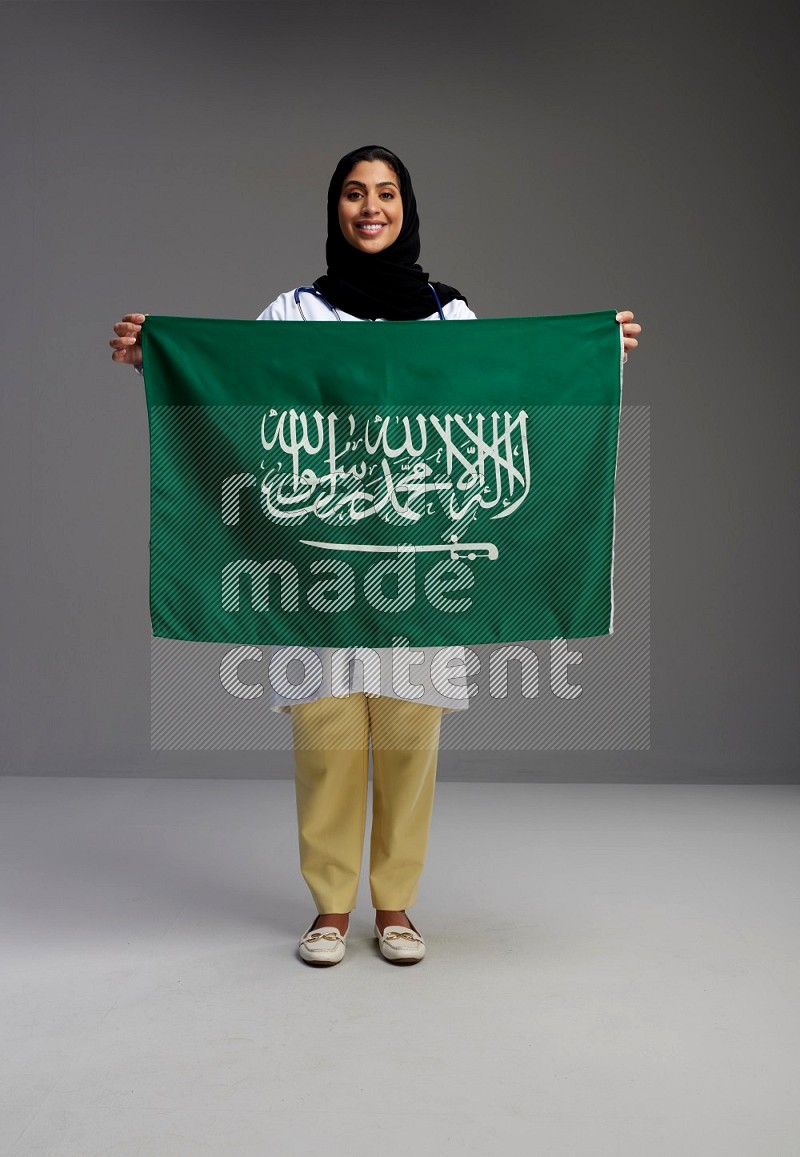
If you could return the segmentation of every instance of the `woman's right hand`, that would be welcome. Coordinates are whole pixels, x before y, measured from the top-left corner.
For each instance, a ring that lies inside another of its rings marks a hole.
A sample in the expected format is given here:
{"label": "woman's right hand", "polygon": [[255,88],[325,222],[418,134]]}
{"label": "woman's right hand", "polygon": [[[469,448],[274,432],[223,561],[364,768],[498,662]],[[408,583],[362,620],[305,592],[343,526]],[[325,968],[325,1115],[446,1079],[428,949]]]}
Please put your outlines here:
{"label": "woman's right hand", "polygon": [[140,336],[142,324],[145,320],[146,315],[139,313],[132,313],[123,316],[122,320],[114,324],[113,329],[117,336],[109,341],[109,345],[113,348],[112,360],[137,367],[141,367],[142,363],[141,340]]}

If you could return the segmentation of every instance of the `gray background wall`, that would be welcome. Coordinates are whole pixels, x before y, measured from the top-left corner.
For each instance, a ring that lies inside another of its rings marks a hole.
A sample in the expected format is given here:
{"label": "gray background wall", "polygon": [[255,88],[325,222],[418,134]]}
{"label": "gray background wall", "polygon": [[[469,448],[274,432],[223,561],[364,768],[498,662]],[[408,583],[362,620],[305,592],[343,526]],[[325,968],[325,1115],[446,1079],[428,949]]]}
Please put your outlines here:
{"label": "gray background wall", "polygon": [[646,330],[625,371],[625,402],[652,407],[652,733],[650,750],[442,754],[442,776],[618,781],[797,782],[797,386],[791,340],[796,327],[797,105],[792,79],[797,43],[791,4],[335,4],[304,3],[38,3],[2,5],[3,433],[4,773],[12,775],[288,775],[288,751],[150,751],[150,630],[147,600],[148,458],[146,410],[139,378],[110,362],[110,325],[125,311],[253,318],[278,293],[323,272],[324,194],[332,167],[345,150],[376,140],[399,152],[413,173],[421,213],[424,269],[462,288],[482,317],[633,308]]}

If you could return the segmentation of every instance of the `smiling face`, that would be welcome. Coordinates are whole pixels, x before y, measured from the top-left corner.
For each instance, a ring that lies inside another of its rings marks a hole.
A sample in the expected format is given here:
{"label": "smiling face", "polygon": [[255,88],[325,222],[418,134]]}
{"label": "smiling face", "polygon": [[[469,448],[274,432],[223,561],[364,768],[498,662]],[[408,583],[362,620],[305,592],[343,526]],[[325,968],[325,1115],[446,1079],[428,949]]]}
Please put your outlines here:
{"label": "smiling face", "polygon": [[399,235],[403,219],[403,210],[398,176],[384,161],[359,161],[345,178],[338,206],[338,217],[343,236],[355,248],[368,253],[376,253],[391,245]]}

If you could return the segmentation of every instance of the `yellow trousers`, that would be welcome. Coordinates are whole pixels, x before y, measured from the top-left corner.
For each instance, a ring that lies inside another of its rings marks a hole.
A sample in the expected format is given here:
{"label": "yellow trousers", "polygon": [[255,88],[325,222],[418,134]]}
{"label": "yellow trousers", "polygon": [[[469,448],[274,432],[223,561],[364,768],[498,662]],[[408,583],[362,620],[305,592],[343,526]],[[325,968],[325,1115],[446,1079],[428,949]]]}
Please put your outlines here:
{"label": "yellow trousers", "polygon": [[326,697],[291,708],[295,762],[295,778],[301,870],[319,913],[349,912],[355,908],[360,877],[367,808],[370,735],[373,755],[373,802],[370,844],[370,885],[373,908],[385,910],[404,910],[414,904],[426,856],[434,796],[442,711],[441,707],[359,692],[343,698]]}

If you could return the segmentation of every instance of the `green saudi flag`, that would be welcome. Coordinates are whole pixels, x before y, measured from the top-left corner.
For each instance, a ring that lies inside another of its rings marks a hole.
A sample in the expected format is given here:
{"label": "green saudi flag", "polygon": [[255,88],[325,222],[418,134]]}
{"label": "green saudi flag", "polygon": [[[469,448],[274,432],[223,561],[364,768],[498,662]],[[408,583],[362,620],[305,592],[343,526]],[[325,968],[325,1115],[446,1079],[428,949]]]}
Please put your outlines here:
{"label": "green saudi flag", "polygon": [[268,322],[148,316],[141,331],[150,436],[151,472],[150,607],[154,635],[183,640],[270,645],[389,647],[401,636],[412,646],[468,645],[604,635],[613,630],[614,495],[621,395],[622,330],[612,310],[585,314],[476,320],[362,323]]}

